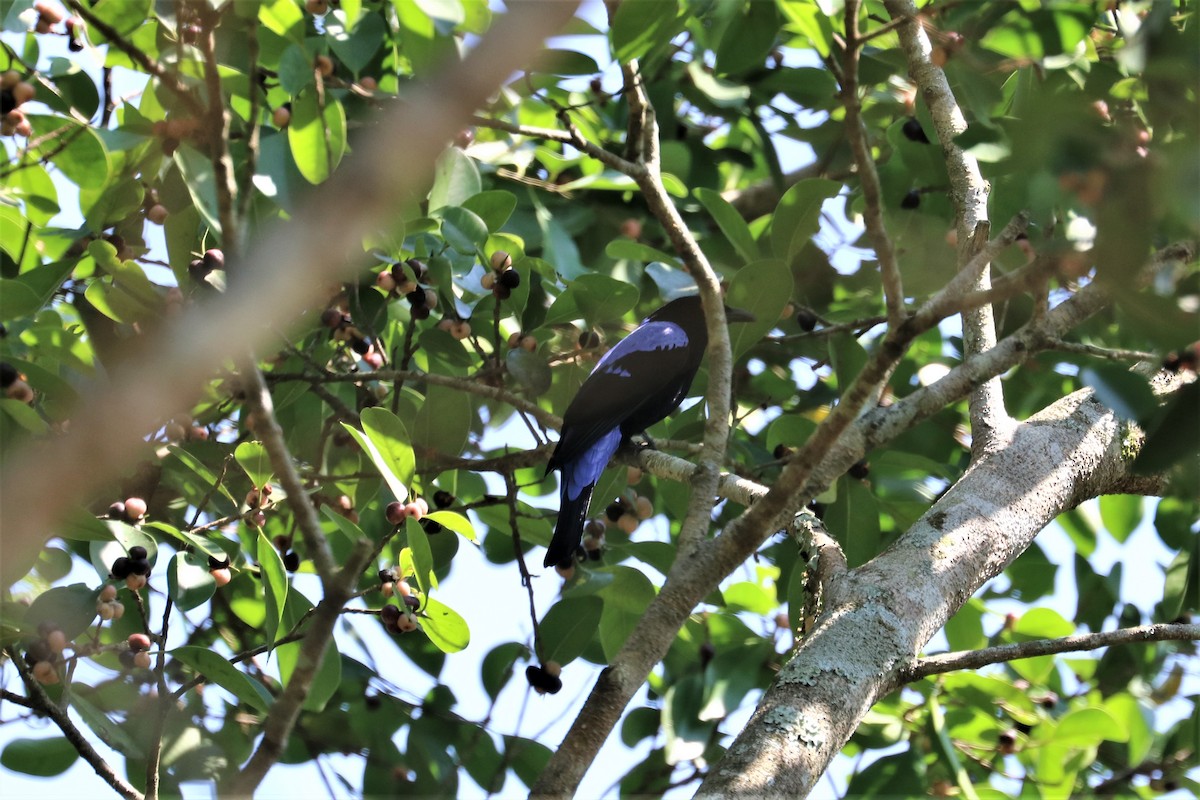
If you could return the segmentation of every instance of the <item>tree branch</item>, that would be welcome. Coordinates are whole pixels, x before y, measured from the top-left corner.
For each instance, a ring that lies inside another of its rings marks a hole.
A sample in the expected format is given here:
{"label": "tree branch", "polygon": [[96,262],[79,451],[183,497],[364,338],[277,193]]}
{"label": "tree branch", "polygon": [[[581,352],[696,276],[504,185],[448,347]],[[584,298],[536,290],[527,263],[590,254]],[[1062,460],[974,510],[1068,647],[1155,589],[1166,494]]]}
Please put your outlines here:
{"label": "tree branch", "polygon": [[[0,474],[0,496],[27,498],[28,509],[9,502],[0,505],[0,530],[22,530],[23,536],[0,536],[0,579],[9,584],[24,575],[70,506],[61,502],[61,487],[67,479],[80,499],[92,497],[109,475],[126,467],[144,452],[143,435],[153,421],[190,405],[201,392],[202,382],[232,358],[274,338],[274,327],[287,325],[297,311],[317,303],[327,282],[352,275],[361,267],[362,238],[389,224],[425,185],[437,155],[474,109],[484,106],[501,81],[524,63],[539,43],[573,16],[574,3],[518,4],[501,17],[462,62],[444,70],[426,89],[414,89],[406,106],[396,108],[356,140],[355,152],[291,219],[262,231],[239,263],[255,265],[246,271],[241,289],[189,309],[154,340],[155,349],[110,372],[109,379],[69,412],[72,430],[64,436],[30,442],[10,453]],[[89,469],[96,453],[104,453],[108,470]],[[404,142],[406,158],[395,159],[396,141]],[[328,214],[332,202],[340,213]]]}
{"label": "tree branch", "polygon": [[[948,170],[951,188],[951,198],[956,210],[960,267],[974,258],[988,238],[988,220],[987,203],[990,187],[981,175],[977,161],[957,144],[955,139],[967,130],[967,124],[943,70],[931,61],[932,47],[913,0],[885,0],[885,5],[894,21],[900,21],[898,35],[909,65],[909,71],[929,109]],[[978,458],[1000,443],[1012,423],[1005,409],[1001,383],[997,377],[976,388],[970,402],[973,458]],[[997,344],[993,309],[985,304],[963,315],[964,355],[984,352]],[[973,289],[984,292],[990,288],[990,268],[985,265],[978,273]]]}
{"label": "tree branch", "polygon": [[897,680],[903,683],[909,683],[931,675],[966,669],[976,669],[993,664],[1040,656],[1089,650],[1116,645],[1169,641],[1200,641],[1200,624],[1156,624],[1101,632],[1074,635],[1055,639],[1045,639],[1001,645],[978,650],[939,654],[917,659],[898,671]]}
{"label": "tree branch", "polygon": [[841,96],[846,115],[844,127],[856,164],[864,201],[864,223],[879,264],[889,326],[897,328],[905,316],[905,300],[901,276],[894,246],[884,224],[882,204],[882,191],[872,155],[865,124],[861,115],[861,102],[859,96],[858,71],[861,50],[858,18],[861,8],[860,0],[847,0],[844,12],[846,44],[841,75]]}
{"label": "tree branch", "polygon": [[9,656],[26,686],[31,708],[49,717],[79,754],[94,770],[99,777],[116,792],[127,800],[144,800],[143,794],[120,777],[71,720],[66,711],[51,700],[39,682],[33,677],[24,661],[23,655],[10,647]]}

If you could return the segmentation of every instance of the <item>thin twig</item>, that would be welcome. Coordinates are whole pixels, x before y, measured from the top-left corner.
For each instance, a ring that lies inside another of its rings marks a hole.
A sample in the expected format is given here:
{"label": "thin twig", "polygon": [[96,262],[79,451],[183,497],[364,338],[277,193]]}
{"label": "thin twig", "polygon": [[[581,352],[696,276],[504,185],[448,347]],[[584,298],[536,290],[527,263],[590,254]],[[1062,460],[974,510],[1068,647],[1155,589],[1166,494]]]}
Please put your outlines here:
{"label": "thin twig", "polygon": [[985,666],[1026,658],[1070,652],[1091,650],[1114,645],[1166,641],[1200,641],[1200,624],[1155,624],[1094,633],[1082,634],[1053,639],[1044,639],[1000,645],[977,650],[940,654],[918,659],[898,672],[897,679],[900,683],[909,683],[931,675],[966,669],[978,669]]}

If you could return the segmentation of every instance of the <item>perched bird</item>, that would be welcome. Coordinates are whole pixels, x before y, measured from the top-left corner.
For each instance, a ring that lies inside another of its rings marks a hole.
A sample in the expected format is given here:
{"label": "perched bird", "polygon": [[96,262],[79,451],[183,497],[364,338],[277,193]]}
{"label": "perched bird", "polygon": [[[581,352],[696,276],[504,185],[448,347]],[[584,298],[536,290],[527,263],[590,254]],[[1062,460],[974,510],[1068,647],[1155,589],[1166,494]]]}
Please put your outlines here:
{"label": "perched bird", "polygon": [[[556,527],[544,561],[546,567],[569,563],[581,541],[583,526],[595,484],[621,444],[666,417],[681,404],[699,368],[707,345],[706,323],[699,296],[691,295],[668,302],[604,355],[582,385],[565,412],[560,438],[545,470],[559,469],[561,476],[561,503]],[[726,309],[728,321],[749,321],[755,317],[739,309]]]}

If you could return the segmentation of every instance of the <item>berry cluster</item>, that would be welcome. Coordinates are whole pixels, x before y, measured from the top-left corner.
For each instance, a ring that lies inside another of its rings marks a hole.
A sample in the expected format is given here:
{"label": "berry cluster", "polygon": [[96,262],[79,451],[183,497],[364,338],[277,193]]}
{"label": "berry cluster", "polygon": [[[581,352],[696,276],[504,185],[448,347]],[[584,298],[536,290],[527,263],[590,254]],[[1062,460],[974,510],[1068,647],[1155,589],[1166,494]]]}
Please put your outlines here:
{"label": "berry cluster", "polygon": [[371,338],[361,331],[352,321],[350,315],[339,307],[329,307],[321,314],[321,323],[332,331],[332,336],[336,341],[347,342],[351,350],[359,356],[375,370],[383,365],[383,355]]}
{"label": "berry cluster", "polygon": [[547,661],[542,666],[531,665],[526,668],[526,678],[532,688],[541,695],[558,693],[562,689],[561,670],[561,665],[554,661]]}
{"label": "berry cluster", "polygon": [[128,556],[117,557],[111,566],[110,571],[110,578],[125,581],[127,587],[132,591],[137,591],[145,587],[151,571],[151,566],[148,560],[147,548],[140,546],[129,547]]}
{"label": "berry cluster", "polygon": [[511,292],[520,285],[521,277],[519,273],[512,269],[512,259],[508,251],[498,250],[491,254],[490,259],[491,272],[485,273],[481,279],[481,284],[484,289],[490,290],[497,299],[504,300],[511,296]]}
{"label": "berry cluster", "polygon": [[273,544],[279,552],[285,569],[289,572],[295,572],[299,569],[301,561],[300,555],[292,549],[292,539],[290,536],[280,535],[273,538]]}
{"label": "berry cluster", "polygon": [[225,269],[225,261],[223,251],[216,248],[209,248],[200,258],[194,259],[189,263],[188,272],[193,281],[199,284],[207,285],[206,279],[211,272]]}
{"label": "berry cluster", "polygon": [[117,588],[111,584],[106,584],[101,590],[96,603],[96,610],[99,617],[104,621],[118,620],[124,615],[125,607],[117,598]]}
{"label": "berry cluster", "polygon": [[62,660],[62,653],[70,644],[62,631],[53,622],[41,622],[37,629],[39,638],[31,643],[28,647],[25,658],[34,678],[43,685],[50,685],[60,682],[59,667]]}
{"label": "berry cluster", "polygon": [[411,632],[418,628],[416,615],[412,609],[408,607],[406,602],[406,608],[402,610],[398,607],[390,604],[382,607],[380,611],[380,617],[385,630],[393,634],[401,634]]}
{"label": "berry cluster", "polygon": [[35,400],[35,393],[24,375],[19,372],[15,367],[7,362],[0,361],[0,388],[6,398],[13,399],[23,403],[30,404]]}
{"label": "berry cluster", "polygon": [[126,641],[127,648],[121,649],[118,653],[118,658],[121,664],[127,669],[136,668],[148,669],[151,665],[149,650],[151,646],[151,640],[149,636],[143,633],[134,633],[129,635]]}
{"label": "berry cluster", "polygon": [[168,209],[159,202],[159,198],[157,190],[153,187],[147,186],[144,192],[143,207],[143,211],[147,220],[155,224],[160,225],[164,224],[169,215]]}
{"label": "berry cluster", "polygon": [[9,70],[0,74],[0,124],[0,136],[9,136],[16,135],[27,137],[32,136],[32,126],[20,107],[34,97],[36,90],[33,84],[23,80],[21,74],[14,70]]}
{"label": "berry cluster", "polygon": [[108,518],[129,523],[136,523],[144,518],[147,511],[146,501],[138,497],[130,497],[123,501],[118,501],[111,504],[107,512]]}
{"label": "berry cluster", "polygon": [[409,517],[419,522],[429,513],[429,505],[423,498],[415,498],[406,504],[394,501],[385,506],[385,517],[390,525],[400,525]]}

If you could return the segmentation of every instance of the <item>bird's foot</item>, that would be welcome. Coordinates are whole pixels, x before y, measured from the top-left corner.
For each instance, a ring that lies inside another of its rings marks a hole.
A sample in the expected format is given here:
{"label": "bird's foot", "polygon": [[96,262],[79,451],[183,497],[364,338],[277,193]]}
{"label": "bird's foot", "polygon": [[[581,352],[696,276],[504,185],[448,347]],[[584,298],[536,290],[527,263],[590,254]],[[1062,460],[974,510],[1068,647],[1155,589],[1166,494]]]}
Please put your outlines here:
{"label": "bird's foot", "polygon": [[643,431],[639,439],[627,438],[622,441],[619,449],[630,455],[635,456],[639,453],[645,450],[658,450],[657,445],[651,437]]}

